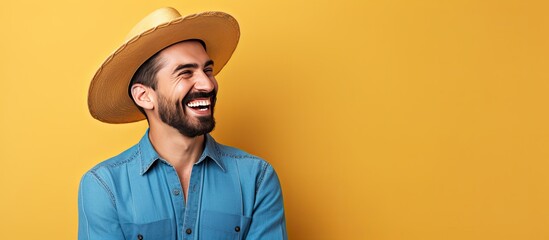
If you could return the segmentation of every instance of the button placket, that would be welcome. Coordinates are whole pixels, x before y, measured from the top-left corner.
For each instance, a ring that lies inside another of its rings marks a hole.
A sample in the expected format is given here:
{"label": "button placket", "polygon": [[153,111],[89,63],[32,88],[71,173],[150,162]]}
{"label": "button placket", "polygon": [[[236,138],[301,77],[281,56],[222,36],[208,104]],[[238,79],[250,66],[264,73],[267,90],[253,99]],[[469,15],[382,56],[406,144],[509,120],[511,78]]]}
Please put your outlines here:
{"label": "button placket", "polygon": [[[170,164],[166,164],[164,169],[166,172],[166,178],[169,187],[168,194],[171,193],[173,201],[172,200],[173,207],[176,211],[175,212],[176,223],[178,227],[178,229],[182,229],[184,220],[185,203],[183,197],[181,197],[182,193],[182,187],[177,173],[174,167]],[[178,233],[182,233],[179,230]]]}
{"label": "button placket", "polygon": [[199,200],[199,194],[200,196],[199,189],[199,185],[202,181],[203,173],[203,168],[204,170],[203,164],[195,164],[192,169],[190,181],[189,186],[189,191],[187,196],[187,200],[184,215],[184,220],[183,224],[186,234],[190,236],[195,228],[196,223],[197,219]]}

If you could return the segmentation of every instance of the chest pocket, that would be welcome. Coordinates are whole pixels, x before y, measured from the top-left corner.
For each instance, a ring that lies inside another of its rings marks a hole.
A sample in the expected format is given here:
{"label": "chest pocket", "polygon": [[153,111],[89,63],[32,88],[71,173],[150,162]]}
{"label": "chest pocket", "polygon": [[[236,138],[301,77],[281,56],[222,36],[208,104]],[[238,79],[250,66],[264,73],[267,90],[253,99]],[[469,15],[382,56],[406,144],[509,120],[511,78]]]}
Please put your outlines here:
{"label": "chest pocket", "polygon": [[250,222],[250,218],[244,216],[224,213],[214,211],[204,210],[202,216],[201,220],[201,224],[200,239],[209,240],[240,240],[244,238],[248,230]]}
{"label": "chest pocket", "polygon": [[176,240],[176,231],[174,227],[174,221],[171,219],[165,219],[163,220],[157,221],[149,223],[140,224],[136,224],[130,223],[121,224],[122,229],[127,240]]}

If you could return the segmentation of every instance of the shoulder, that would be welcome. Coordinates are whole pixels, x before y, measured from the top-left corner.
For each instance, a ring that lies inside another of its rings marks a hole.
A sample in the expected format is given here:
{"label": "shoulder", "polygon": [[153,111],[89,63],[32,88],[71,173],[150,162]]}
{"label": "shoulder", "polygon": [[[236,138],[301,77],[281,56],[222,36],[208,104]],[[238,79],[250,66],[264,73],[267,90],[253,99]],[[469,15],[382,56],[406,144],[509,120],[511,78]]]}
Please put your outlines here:
{"label": "shoulder", "polygon": [[256,156],[238,148],[217,143],[216,145],[216,149],[223,162],[227,164],[237,164],[242,167],[253,168],[259,166],[270,166],[269,162],[260,157]]}
{"label": "shoulder", "polygon": [[229,146],[223,144],[217,143],[216,147],[217,147],[218,152],[222,157],[232,159],[234,160],[241,159],[245,161],[258,162],[266,162],[266,161],[259,157],[251,154],[243,150],[239,149],[235,147]]}
{"label": "shoulder", "polygon": [[252,182],[255,182],[256,187],[259,187],[267,176],[273,175],[276,176],[276,173],[272,165],[267,161],[262,158],[237,148],[217,143],[216,146],[219,155],[228,172],[238,173],[242,179],[247,179]]}
{"label": "shoulder", "polygon": [[131,164],[137,159],[140,153],[139,146],[135,145],[115,156],[105,160],[101,162],[89,170],[93,172],[101,171],[107,169],[114,169],[120,167],[122,167],[126,165]]}
{"label": "shoulder", "polygon": [[105,187],[112,185],[114,179],[122,177],[119,175],[128,174],[127,168],[135,166],[140,153],[138,145],[135,145],[130,148],[115,156],[105,160],[99,163],[86,172],[82,178],[82,184],[84,184],[86,178],[95,180],[101,183]]}

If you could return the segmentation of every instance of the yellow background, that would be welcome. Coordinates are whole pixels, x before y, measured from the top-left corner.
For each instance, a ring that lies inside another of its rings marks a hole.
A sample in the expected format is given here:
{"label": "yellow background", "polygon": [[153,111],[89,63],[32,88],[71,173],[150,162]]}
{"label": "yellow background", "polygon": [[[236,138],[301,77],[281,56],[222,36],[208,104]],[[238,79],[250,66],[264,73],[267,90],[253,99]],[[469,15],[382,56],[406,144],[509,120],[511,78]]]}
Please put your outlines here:
{"label": "yellow background", "polygon": [[80,176],[97,163],[124,150],[138,141],[146,128],[146,123],[115,125],[102,124],[89,116],[86,100],[89,82],[99,64],[119,45],[133,25],[149,12],[161,6],[173,6],[185,14],[213,9],[229,12],[239,20],[242,32],[240,44],[228,65],[218,76],[220,91],[216,115],[218,125],[213,134],[220,142],[238,147],[269,160],[278,171],[283,187],[289,236],[293,239],[437,240],[442,239],[549,239],[549,4],[545,1],[416,0],[314,1],[213,1],[71,1],[54,0],[50,1],[2,1],[0,9],[0,239],[75,239],[77,232],[77,190]]}

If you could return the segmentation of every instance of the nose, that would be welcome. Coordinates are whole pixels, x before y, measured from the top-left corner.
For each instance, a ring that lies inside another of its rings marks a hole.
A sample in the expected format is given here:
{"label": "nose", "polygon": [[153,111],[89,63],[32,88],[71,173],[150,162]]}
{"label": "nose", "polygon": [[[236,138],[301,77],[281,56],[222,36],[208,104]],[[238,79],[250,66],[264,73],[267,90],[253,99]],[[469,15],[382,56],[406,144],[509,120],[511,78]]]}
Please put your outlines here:
{"label": "nose", "polygon": [[206,74],[207,73],[203,73],[198,76],[197,77],[195,82],[194,87],[196,90],[206,92],[210,92],[215,89],[216,85],[216,81],[214,77],[212,75],[211,77]]}

